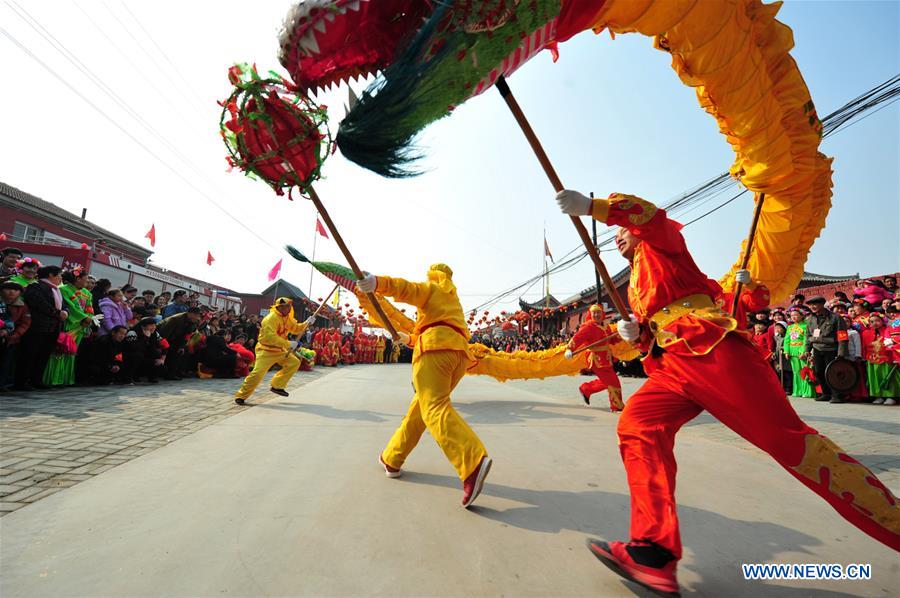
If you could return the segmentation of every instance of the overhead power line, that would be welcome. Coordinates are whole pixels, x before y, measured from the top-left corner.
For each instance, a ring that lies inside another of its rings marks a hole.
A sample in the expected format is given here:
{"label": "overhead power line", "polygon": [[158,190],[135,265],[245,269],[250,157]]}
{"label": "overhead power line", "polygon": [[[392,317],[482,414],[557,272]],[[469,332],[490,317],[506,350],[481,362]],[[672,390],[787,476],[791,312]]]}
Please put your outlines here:
{"label": "overhead power line", "polygon": [[[900,99],[900,73],[851,100],[822,119],[823,131],[823,138],[827,138],[834,134],[859,123],[881,110],[888,107]],[[673,200],[662,206],[672,217],[683,215],[711,201],[726,191],[738,184],[728,172],[724,172],[686,191]],[[555,274],[571,269],[587,257],[587,252],[582,245],[578,245],[564,255],[562,259],[546,273],[542,271],[513,287],[501,292],[468,311],[479,312],[515,295],[523,296],[537,282],[547,274]],[[750,191],[744,189],[683,225],[688,226],[714,213]],[[597,244],[598,249],[610,244],[614,238],[613,229],[607,229],[600,237]]]}

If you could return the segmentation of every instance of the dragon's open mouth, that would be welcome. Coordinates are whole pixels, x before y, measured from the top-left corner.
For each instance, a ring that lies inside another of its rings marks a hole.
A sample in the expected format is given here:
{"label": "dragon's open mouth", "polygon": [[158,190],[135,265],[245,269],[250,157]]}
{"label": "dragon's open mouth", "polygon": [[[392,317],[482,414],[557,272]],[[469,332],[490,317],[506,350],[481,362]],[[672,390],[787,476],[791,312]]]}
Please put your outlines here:
{"label": "dragon's open mouth", "polygon": [[280,61],[300,88],[306,92],[370,75],[386,67],[391,61],[399,44],[413,34],[431,11],[430,2],[419,0],[307,0],[296,5],[289,13],[280,36]]}

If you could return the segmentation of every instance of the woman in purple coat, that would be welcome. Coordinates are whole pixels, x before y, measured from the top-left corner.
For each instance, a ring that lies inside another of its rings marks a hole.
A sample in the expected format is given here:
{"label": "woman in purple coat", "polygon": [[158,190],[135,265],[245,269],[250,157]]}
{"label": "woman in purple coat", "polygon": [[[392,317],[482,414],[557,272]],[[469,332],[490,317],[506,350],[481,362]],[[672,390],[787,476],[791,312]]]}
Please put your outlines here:
{"label": "woman in purple coat", "polygon": [[104,317],[101,323],[99,334],[101,336],[108,334],[111,330],[117,326],[123,326],[128,327],[128,321],[133,317],[130,309],[124,301],[124,295],[120,288],[112,288],[107,292],[107,296],[101,299],[99,303],[100,308]]}

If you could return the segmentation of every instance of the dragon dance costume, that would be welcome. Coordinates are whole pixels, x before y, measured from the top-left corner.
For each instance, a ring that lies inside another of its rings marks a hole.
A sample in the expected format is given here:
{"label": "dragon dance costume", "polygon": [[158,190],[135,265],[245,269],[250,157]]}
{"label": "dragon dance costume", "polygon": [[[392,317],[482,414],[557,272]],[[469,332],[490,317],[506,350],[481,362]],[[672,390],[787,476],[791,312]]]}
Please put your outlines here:
{"label": "dragon dance costume", "polygon": [[872,537],[900,551],[900,508],[893,494],[870,471],[798,417],[783,392],[776,375],[717,302],[721,292],[719,285],[704,275],[695,264],[680,232],[681,226],[667,217],[665,211],[640,198],[615,194],[608,199],[593,199],[591,216],[604,223],[622,226],[639,240],[634,252],[628,298],[641,326],[643,348],[650,352],[644,363],[649,379],[627,402],[618,424],[619,443],[631,493],[631,540],[649,542],[667,551],[676,561],[683,556],[674,496],[676,465],[673,451],[675,436],[680,427],[705,410],[753,444],[770,455],[792,475],[823,498],[847,520]]}
{"label": "dragon dance costume", "polygon": [[428,269],[426,282],[417,283],[390,277],[377,277],[376,293],[415,306],[418,310],[418,316],[410,338],[413,345],[413,384],[416,391],[407,414],[382,453],[381,458],[388,470],[399,471],[427,428],[455,469],[467,492],[463,504],[467,507],[466,500],[476,498],[468,494],[468,486],[473,476],[479,477],[478,492],[490,467],[491,461],[481,440],[452,406],[450,394],[465,375],[471,359],[468,352],[469,332],[452,277],[452,270],[444,264],[437,264]]}
{"label": "dragon dance costume", "polygon": [[590,404],[590,396],[607,388],[609,398],[610,411],[619,412],[625,407],[622,398],[621,384],[613,368],[613,356],[610,342],[617,336],[614,330],[610,325],[604,323],[604,315],[603,307],[599,305],[592,305],[589,311],[590,317],[580,327],[568,344],[568,348],[573,351],[585,349],[589,352],[588,367],[597,378],[581,384],[579,388],[586,404]]}
{"label": "dragon dance costume", "polygon": [[307,324],[298,322],[293,317],[293,307],[287,315],[280,314],[277,307],[293,303],[289,298],[281,297],[275,303],[262,321],[255,350],[256,360],[251,371],[236,394],[236,402],[242,404],[254,391],[269,370],[276,364],[282,369],[271,379],[271,389],[283,391],[300,366],[301,362],[291,349],[291,343],[288,339],[288,335],[302,335],[307,328]]}

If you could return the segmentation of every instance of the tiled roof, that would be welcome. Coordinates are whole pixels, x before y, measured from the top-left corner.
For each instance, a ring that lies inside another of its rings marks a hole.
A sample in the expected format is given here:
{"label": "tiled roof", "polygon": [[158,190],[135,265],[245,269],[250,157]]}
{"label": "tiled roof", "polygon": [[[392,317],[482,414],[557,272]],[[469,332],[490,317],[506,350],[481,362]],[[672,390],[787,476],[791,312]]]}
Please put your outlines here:
{"label": "tiled roof", "polygon": [[282,295],[307,300],[309,299],[304,292],[294,285],[286,281],[280,279],[273,283],[259,294],[266,296],[275,289],[277,285],[279,295]]}
{"label": "tiled roof", "polygon": [[108,230],[96,225],[91,222],[61,208],[52,203],[32,195],[0,181],[0,199],[7,198],[13,203],[19,203],[20,210],[23,204],[33,211],[51,216],[68,224],[74,228],[81,229],[83,233],[98,239],[103,239],[109,244],[117,245],[121,248],[139,255],[150,256],[153,252]]}
{"label": "tiled roof", "polygon": [[551,295],[533,303],[529,303],[521,299],[519,301],[520,309],[524,310],[533,309],[543,309],[547,307],[553,308],[561,305],[561,303]]}
{"label": "tiled roof", "polygon": [[857,273],[852,275],[842,276],[832,276],[813,273],[804,271],[802,281],[807,282],[821,282],[825,283],[834,282],[841,282],[849,280],[859,280],[859,274]]}

